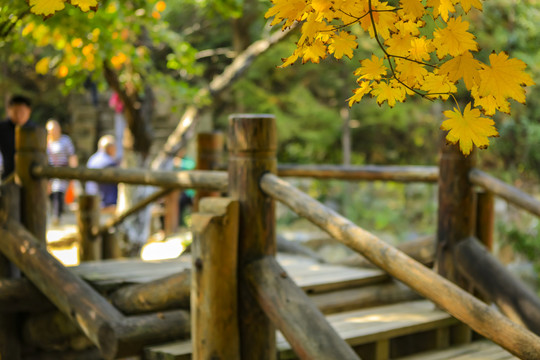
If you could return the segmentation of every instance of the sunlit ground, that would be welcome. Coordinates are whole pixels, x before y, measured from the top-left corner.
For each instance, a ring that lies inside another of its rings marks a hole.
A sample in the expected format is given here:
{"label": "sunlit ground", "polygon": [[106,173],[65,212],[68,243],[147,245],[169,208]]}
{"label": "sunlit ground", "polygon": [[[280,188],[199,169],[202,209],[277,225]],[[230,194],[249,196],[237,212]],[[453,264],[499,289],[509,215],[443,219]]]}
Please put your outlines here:
{"label": "sunlit ground", "polygon": [[[77,234],[77,229],[76,225],[63,225],[55,227],[50,227],[47,233],[47,240],[49,252],[57,259],[66,266],[74,266],[79,264],[79,247],[76,240]],[[155,237],[142,247],[141,254],[141,258],[146,261],[151,261],[176,258],[185,250],[187,244],[191,242],[191,232],[185,232],[180,234],[176,234],[163,239],[156,241]]]}

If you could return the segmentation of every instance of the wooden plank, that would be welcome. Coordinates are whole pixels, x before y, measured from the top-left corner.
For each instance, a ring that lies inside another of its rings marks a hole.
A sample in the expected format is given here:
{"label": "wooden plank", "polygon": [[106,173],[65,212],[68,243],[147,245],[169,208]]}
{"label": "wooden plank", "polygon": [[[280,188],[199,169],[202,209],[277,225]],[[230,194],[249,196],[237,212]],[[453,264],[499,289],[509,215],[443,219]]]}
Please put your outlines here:
{"label": "wooden plank", "polygon": [[[348,343],[354,346],[377,341],[386,338],[391,338],[408,334],[437,328],[443,326],[448,326],[458,322],[449,315],[441,310],[437,309],[432,302],[425,300],[395,304],[381,307],[350,311],[327,316],[328,320],[340,335],[347,340]],[[287,349],[283,338],[278,335],[278,349]]]}
{"label": "wooden plank", "polygon": [[[109,260],[84,263],[70,269],[97,288],[101,290],[106,290],[127,284],[138,284],[156,280],[179,273],[191,267],[191,256],[187,254],[175,259],[155,261],[144,261],[140,259],[127,259]],[[285,269],[296,283],[308,293],[320,293],[382,282],[389,279],[388,275],[378,269],[351,268],[344,266],[321,264],[307,257],[284,254],[279,254],[277,260]]]}
{"label": "wooden plank", "polygon": [[[404,335],[450,326],[459,322],[444,311],[437,308],[431,301],[421,300],[403,303],[341,313],[327,316],[327,320],[343,339],[352,346],[372,343]],[[191,352],[191,344],[189,340],[169,344],[165,347],[150,347],[146,349],[146,353],[152,353],[155,348],[163,354],[170,350],[171,359],[185,359]],[[277,348],[280,353],[280,358],[288,358],[294,355],[289,344],[280,332],[277,332],[276,339]],[[158,359],[158,357],[151,357],[148,359]]]}
{"label": "wooden plank", "polygon": [[490,341],[486,340],[480,340],[472,343],[453,347],[442,350],[435,350],[403,357],[395,360],[505,360],[518,359],[497,345]]}

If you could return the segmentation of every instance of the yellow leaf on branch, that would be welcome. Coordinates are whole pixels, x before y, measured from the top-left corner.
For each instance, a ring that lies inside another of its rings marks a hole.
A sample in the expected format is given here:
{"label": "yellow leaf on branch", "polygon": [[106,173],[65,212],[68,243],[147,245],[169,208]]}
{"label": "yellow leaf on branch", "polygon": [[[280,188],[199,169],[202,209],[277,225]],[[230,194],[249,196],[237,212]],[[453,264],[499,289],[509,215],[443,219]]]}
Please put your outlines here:
{"label": "yellow leaf on branch", "polygon": [[479,109],[475,108],[471,109],[471,103],[466,105],[463,115],[456,107],[453,111],[445,111],[444,114],[447,118],[441,125],[441,129],[449,131],[446,138],[449,142],[455,144],[459,142],[460,151],[465,155],[470,154],[474,145],[482,149],[487,148],[489,144],[489,137],[498,137],[498,132],[494,126],[494,122],[491,118],[482,117]]}
{"label": "yellow leaf on branch", "polygon": [[384,82],[377,83],[373,85],[372,95],[377,97],[376,101],[380,105],[385,101],[387,101],[389,106],[391,107],[395,106],[396,102],[403,102],[405,99],[406,93],[404,89],[401,85],[394,81],[391,81],[390,83]]}
{"label": "yellow leaf on branch", "polygon": [[78,6],[82,11],[86,12],[90,10],[96,10],[98,6],[98,1],[96,0],[71,0],[71,4],[75,6]]}
{"label": "yellow leaf on branch", "polygon": [[451,59],[442,64],[439,69],[439,73],[447,75],[450,81],[456,82],[462,78],[464,80],[466,88],[469,90],[478,85],[480,80],[479,74],[479,70],[481,67],[481,62],[475,59],[471,53],[468,51]]}
{"label": "yellow leaf on branch", "polygon": [[61,10],[65,8],[65,0],[29,0],[30,10],[33,13],[37,15],[42,15],[46,17],[53,15],[56,12]]}
{"label": "yellow leaf on branch", "polygon": [[333,54],[335,58],[340,59],[344,56],[351,58],[353,57],[353,49],[357,48],[358,44],[356,41],[356,36],[352,35],[345,31],[341,31],[338,35],[331,38],[329,48],[328,47],[329,53]]}
{"label": "yellow leaf on branch", "polygon": [[527,86],[535,84],[529,74],[523,72],[526,66],[525,63],[518,59],[509,59],[506,53],[502,52],[498,54],[493,53],[489,56],[490,66],[482,64],[482,68],[479,72],[480,79],[479,96],[483,97],[491,95],[499,102],[505,101],[507,98],[511,98],[521,103],[525,103],[525,91],[522,85]]}
{"label": "yellow leaf on branch", "polygon": [[355,76],[357,76],[361,79],[374,80],[381,80],[383,76],[387,75],[387,69],[384,65],[384,59],[378,57],[372,54],[371,59],[366,59],[361,61],[361,66],[354,73]]}
{"label": "yellow leaf on branch", "polygon": [[454,56],[454,57],[462,54],[467,51],[478,51],[478,45],[475,40],[475,36],[467,31],[469,28],[469,22],[461,20],[461,16],[457,18],[451,18],[448,22],[446,27],[435,30],[434,35],[433,43],[437,49],[437,56],[441,59],[447,55]]}

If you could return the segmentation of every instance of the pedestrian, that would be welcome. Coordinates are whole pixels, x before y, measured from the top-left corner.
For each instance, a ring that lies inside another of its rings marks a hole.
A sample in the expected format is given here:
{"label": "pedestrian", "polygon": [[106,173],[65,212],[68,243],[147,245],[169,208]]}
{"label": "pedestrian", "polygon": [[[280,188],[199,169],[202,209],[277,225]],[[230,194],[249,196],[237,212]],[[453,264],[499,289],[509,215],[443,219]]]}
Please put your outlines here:
{"label": "pedestrian", "polygon": [[4,181],[13,174],[15,166],[15,131],[16,127],[29,127],[36,126],[34,122],[30,119],[32,110],[30,98],[20,95],[13,95],[8,102],[7,111],[7,118],[3,121],[0,122],[0,148],[3,166],[2,177]]}
{"label": "pedestrian", "polygon": [[[98,150],[89,159],[87,163],[87,168],[100,169],[119,166],[116,159],[116,145],[114,136],[110,135],[103,135],[98,142]],[[102,210],[106,213],[114,212],[116,208],[118,191],[116,183],[105,183],[87,182],[85,190],[87,194],[92,195],[100,194],[101,200]]]}
{"label": "pedestrian", "polygon": [[[54,119],[50,119],[46,124],[47,134],[47,152],[49,164],[54,167],[66,167],[64,166],[76,167],[78,162],[73,143],[70,137],[66,134],[62,134],[62,130],[58,121]],[[61,217],[64,211],[65,199],[65,194],[69,185],[69,181],[58,179],[49,179],[49,195],[51,203],[52,215],[52,222],[54,226],[60,223]]]}

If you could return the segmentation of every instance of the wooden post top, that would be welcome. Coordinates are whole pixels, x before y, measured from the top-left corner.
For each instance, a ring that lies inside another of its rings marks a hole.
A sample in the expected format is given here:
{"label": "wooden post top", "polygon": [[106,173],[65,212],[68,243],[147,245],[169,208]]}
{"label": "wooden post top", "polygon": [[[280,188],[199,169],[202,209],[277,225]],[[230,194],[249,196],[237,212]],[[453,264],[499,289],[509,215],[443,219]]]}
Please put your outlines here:
{"label": "wooden post top", "polygon": [[267,114],[236,114],[229,117],[229,126],[228,147],[231,152],[275,152],[277,148],[277,130],[274,116]]}
{"label": "wooden post top", "polygon": [[46,129],[42,127],[36,126],[31,127],[16,127],[16,140],[15,142],[17,151],[34,151],[45,152],[47,147],[47,136]]}

